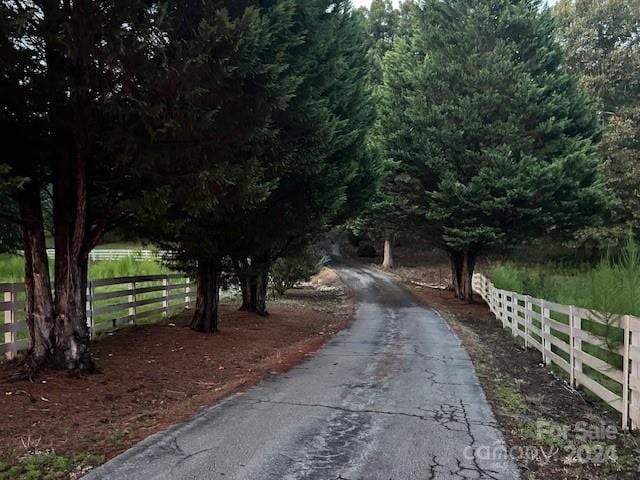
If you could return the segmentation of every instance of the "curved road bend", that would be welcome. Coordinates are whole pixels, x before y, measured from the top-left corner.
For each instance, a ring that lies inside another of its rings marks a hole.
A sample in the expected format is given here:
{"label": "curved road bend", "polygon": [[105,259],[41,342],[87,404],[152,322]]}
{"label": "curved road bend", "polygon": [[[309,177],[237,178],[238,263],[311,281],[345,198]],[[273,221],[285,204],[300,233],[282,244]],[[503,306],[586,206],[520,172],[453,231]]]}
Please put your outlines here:
{"label": "curved road bend", "polygon": [[358,306],[351,327],[339,333],[321,349],[284,375],[272,376],[251,389],[203,411],[187,421],[149,438],[88,475],[84,479],[145,480],[160,479],[295,480],[299,479],[340,480],[519,479],[514,462],[504,459],[504,441],[469,358],[459,341],[436,312],[417,303],[402,285],[380,273],[357,266],[337,265],[336,270],[347,284],[357,292]]}

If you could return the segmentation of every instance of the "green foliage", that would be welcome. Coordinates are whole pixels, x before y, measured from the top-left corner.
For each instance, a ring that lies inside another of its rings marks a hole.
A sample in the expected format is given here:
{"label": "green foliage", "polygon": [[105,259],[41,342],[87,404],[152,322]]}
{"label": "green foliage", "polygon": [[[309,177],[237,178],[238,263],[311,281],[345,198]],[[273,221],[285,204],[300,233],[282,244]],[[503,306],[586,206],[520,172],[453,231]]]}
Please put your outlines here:
{"label": "green foliage", "polygon": [[67,478],[71,472],[82,475],[89,468],[97,466],[105,461],[104,457],[91,454],[81,454],[70,457],[59,456],[54,453],[35,453],[21,457],[19,463],[12,466],[0,462],[0,480],[55,480]]}
{"label": "green foliage", "polygon": [[[14,201],[9,196],[2,194],[2,188],[0,187],[0,205],[2,205],[2,212],[0,212],[0,253],[14,253],[22,247],[19,219],[17,208]],[[2,183],[2,169],[0,164],[0,186]]]}
{"label": "green foliage", "polygon": [[501,381],[496,384],[495,392],[498,399],[501,403],[503,407],[507,409],[510,414],[519,414],[521,415],[527,413],[528,409],[526,402],[521,393],[512,383],[508,383],[504,381]]}
{"label": "green foliage", "polygon": [[347,240],[349,244],[355,247],[359,246],[362,241],[362,236],[350,230],[347,235]]}
{"label": "green foliage", "polygon": [[575,78],[563,67],[561,48],[553,38],[553,23],[549,13],[540,9],[538,2],[497,0],[454,0],[445,2],[425,1],[416,12],[416,25],[410,37],[397,40],[392,50],[385,56],[384,85],[381,92],[379,136],[386,161],[398,164],[396,176],[403,186],[404,212],[420,220],[411,223],[449,251],[475,251],[488,246],[499,246],[544,234],[561,235],[596,222],[604,201],[604,192],[597,174],[599,158],[591,144],[598,132],[597,122],[585,95],[577,88]]}
{"label": "green foliage", "polygon": [[133,256],[110,261],[104,260],[100,261],[90,262],[89,267],[89,279],[96,279],[133,276],[155,275],[168,274],[172,271],[161,262],[150,260],[141,260]]}
{"label": "green foliage", "polygon": [[562,0],[552,9],[557,26],[557,34],[565,50],[566,61],[570,69],[578,75],[581,83],[591,92],[596,100],[604,130],[600,149],[605,159],[602,169],[613,195],[606,224],[602,227],[583,231],[578,239],[582,241],[594,239],[605,245],[622,243],[630,227],[636,234],[640,233],[640,203],[638,193],[640,186],[640,165],[638,161],[640,154],[640,59],[640,0]]}
{"label": "green foliage", "polygon": [[273,288],[280,296],[284,295],[286,291],[294,287],[297,282],[302,281],[307,281],[314,275],[318,273],[323,264],[323,260],[312,247],[308,247],[303,252],[278,259],[274,262],[271,268],[271,283]]}
{"label": "green foliage", "polygon": [[375,247],[370,244],[364,244],[359,247],[357,251],[357,255],[360,257],[367,258],[372,258],[377,256],[377,253]]}
{"label": "green foliage", "polygon": [[282,134],[275,137],[271,149],[259,159],[265,167],[265,180],[274,186],[272,191],[264,198],[238,213],[226,228],[233,239],[233,255],[237,257],[254,256],[267,264],[273,259],[301,248],[315,235],[359,212],[369,196],[372,174],[369,153],[364,144],[373,118],[367,82],[369,66],[364,38],[364,27],[359,16],[350,10],[348,2],[321,0],[298,3],[295,31],[307,31],[302,47],[291,51],[285,58],[301,80],[287,108],[274,114],[274,124]]}
{"label": "green foliage", "polygon": [[[114,260],[93,261],[89,263],[89,278],[94,279],[134,276],[166,274],[172,271],[161,263],[150,260],[140,260],[133,257],[128,257]],[[24,281],[24,257],[18,255],[4,254],[0,254],[0,282],[15,283],[19,283]],[[53,275],[54,267],[54,262],[50,259],[50,271]]]}
{"label": "green foliage", "polygon": [[514,291],[560,303],[575,305],[611,314],[627,314],[640,316],[640,248],[637,243],[629,240],[620,255],[607,255],[594,267],[587,267],[580,269],[565,269],[552,265],[518,266],[512,263],[501,263],[491,268],[487,274],[497,288]]}

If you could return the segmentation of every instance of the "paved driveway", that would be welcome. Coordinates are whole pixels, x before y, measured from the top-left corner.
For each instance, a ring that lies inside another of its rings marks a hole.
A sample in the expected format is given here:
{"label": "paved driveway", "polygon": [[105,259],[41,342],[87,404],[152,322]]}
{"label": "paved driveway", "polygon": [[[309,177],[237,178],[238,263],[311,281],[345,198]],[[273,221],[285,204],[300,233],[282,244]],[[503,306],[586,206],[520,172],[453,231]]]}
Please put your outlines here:
{"label": "paved driveway", "polygon": [[165,432],[155,435],[88,475],[86,479],[142,480],[171,479],[295,480],[300,479],[339,480],[516,479],[520,477],[513,462],[504,459],[504,442],[469,357],[459,341],[436,312],[416,303],[402,285],[380,273],[356,266],[338,265],[335,270],[357,292],[358,304],[352,327],[341,332],[324,347],[288,373],[271,377],[244,393],[236,395]]}

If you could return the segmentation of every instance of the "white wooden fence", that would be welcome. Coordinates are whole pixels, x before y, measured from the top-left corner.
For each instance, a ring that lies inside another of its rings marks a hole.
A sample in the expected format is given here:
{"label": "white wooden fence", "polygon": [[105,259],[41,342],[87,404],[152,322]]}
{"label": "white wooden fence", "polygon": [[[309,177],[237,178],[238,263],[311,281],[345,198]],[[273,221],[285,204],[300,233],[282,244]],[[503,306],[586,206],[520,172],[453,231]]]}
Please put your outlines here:
{"label": "white wooden fence", "polygon": [[[125,277],[91,280],[87,290],[87,321],[92,339],[103,333],[112,332],[124,326],[157,322],[171,314],[191,307],[193,303],[192,292],[194,284],[189,278],[182,275],[152,275],[149,276]],[[25,288],[23,283],[0,283],[0,294],[4,300],[0,304],[0,313],[4,318],[4,322],[0,322],[0,345],[0,354],[4,354],[8,358],[14,358],[16,353],[29,348],[30,341],[25,318]]]}
{"label": "white wooden fence", "polygon": [[474,291],[481,295],[503,327],[511,330],[513,336],[522,338],[526,346],[535,348],[541,352],[543,360],[547,365],[554,363],[568,374],[572,386],[582,386],[622,414],[622,429],[640,429],[640,319],[629,315],[613,315],[556,303],[496,288],[485,276],[476,273],[473,280]]}
{"label": "white wooden fence", "polygon": [[[171,252],[165,251],[160,251],[144,249],[139,250],[125,249],[96,249],[90,252],[89,257],[89,261],[110,261],[128,258],[132,258],[138,261],[149,261],[156,260],[160,258],[165,258],[171,255]],[[47,254],[50,259],[55,257],[55,249],[47,249]],[[19,252],[23,255],[23,250]]]}

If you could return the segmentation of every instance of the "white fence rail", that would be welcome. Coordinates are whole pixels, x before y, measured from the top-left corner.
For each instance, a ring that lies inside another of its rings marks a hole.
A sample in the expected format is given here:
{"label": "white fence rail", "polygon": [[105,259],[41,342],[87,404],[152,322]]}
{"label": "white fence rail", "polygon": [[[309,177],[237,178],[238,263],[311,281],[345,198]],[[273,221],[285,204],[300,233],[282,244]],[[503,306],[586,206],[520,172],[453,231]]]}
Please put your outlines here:
{"label": "white fence rail", "polygon": [[476,273],[473,280],[474,291],[481,295],[503,327],[511,330],[513,336],[522,338],[526,346],[535,348],[541,352],[545,364],[555,364],[567,373],[573,387],[582,386],[622,414],[622,429],[640,429],[640,319],[630,315],[613,315],[556,303],[496,288],[485,276]]}
{"label": "white fence rail", "polygon": [[[87,290],[87,322],[92,339],[125,326],[143,323],[152,323],[162,320],[171,314],[192,307],[194,298],[192,292],[195,286],[191,279],[182,275],[153,275],[149,276],[125,277],[91,280]],[[25,286],[20,283],[0,283],[0,290],[3,300],[0,304],[0,311],[5,321],[0,323],[0,354],[4,354],[8,359],[14,358],[17,352],[28,349],[30,344],[28,329],[25,319]]]}
{"label": "white fence rail", "polygon": [[[90,252],[89,257],[89,261],[110,261],[128,258],[132,258],[137,261],[150,261],[169,257],[173,254],[169,251],[159,250],[161,251],[144,249],[139,250],[129,249],[96,249]],[[55,258],[55,249],[46,249],[49,258]],[[17,251],[21,255],[25,255],[23,250]]]}

